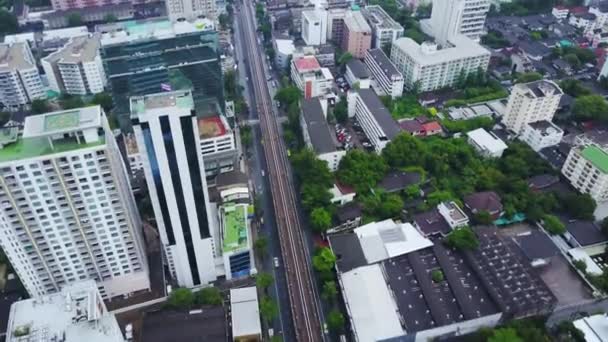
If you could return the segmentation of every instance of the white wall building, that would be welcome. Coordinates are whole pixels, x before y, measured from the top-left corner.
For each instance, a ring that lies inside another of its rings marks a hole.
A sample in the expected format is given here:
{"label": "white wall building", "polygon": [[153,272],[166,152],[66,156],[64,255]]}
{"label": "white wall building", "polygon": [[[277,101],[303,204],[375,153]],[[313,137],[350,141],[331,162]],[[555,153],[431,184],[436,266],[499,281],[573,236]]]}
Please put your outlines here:
{"label": "white wall building", "polygon": [[142,238],[140,218],[131,192],[126,169],[115,140],[102,109],[98,106],[88,107],[26,117],[22,136],[18,136],[15,128],[5,129],[0,150],[0,200],[3,204],[0,210],[1,224],[0,244],[29,294],[36,297],[60,291],[62,287],[80,280],[95,279],[104,298],[126,295],[136,291],[149,289],[148,266]]}
{"label": "white wall building", "polygon": [[201,118],[197,119],[198,129],[200,133],[200,149],[205,162],[205,174],[209,176],[225,172],[232,171],[235,167],[238,152],[235,140],[234,132],[231,128],[227,120],[223,115]]}
{"label": "white wall building", "polygon": [[589,7],[589,13],[596,15],[595,26],[595,27],[599,29],[603,29],[608,22],[608,6],[606,3],[600,2],[595,2],[594,4]]}
{"label": "white wall building", "polygon": [[469,218],[459,206],[455,202],[451,201],[449,202],[445,202],[439,203],[437,207],[438,211],[452,229],[469,225]]}
{"label": "white wall building", "polygon": [[216,276],[214,257],[218,255],[215,250],[214,237],[217,229],[212,218],[206,180],[204,173],[205,168],[200,148],[201,142],[191,93],[187,91],[177,91],[131,98],[131,115],[134,131],[142,157],[147,184],[169,269],[180,286],[190,287],[203,285],[215,280]]}
{"label": "white wall building", "polygon": [[318,97],[330,93],[332,89],[334,79],[329,69],[320,67],[318,60],[313,56],[304,56],[297,58],[293,58],[291,64],[291,77],[295,84],[303,93],[305,99],[309,99],[314,97]]}
{"label": "white wall building", "polygon": [[327,35],[327,11],[320,9],[316,9],[312,10],[302,11],[302,38],[307,45],[320,45],[326,43]]}
{"label": "white wall building", "polygon": [[486,16],[491,4],[489,0],[433,0],[433,7],[430,22],[433,32],[435,38],[439,44],[446,44],[452,36],[460,34],[465,35],[474,40],[478,41],[484,33],[484,27]]}
{"label": "white wall building", "polygon": [[390,113],[380,100],[373,90],[369,89],[361,89],[357,91],[350,91],[348,95],[348,111],[349,117],[355,117],[360,124],[366,136],[374,147],[375,151],[379,153],[383,150],[386,145],[400,133],[400,128],[392,117]]}
{"label": "white wall building", "polygon": [[391,44],[397,39],[402,37],[404,33],[404,28],[398,23],[378,5],[367,6],[361,10],[363,15],[372,29],[373,36],[372,47],[380,49],[387,45]]}
{"label": "white wall building", "polygon": [[559,144],[564,134],[563,130],[551,122],[546,120],[545,120],[535,122],[526,124],[523,129],[520,139],[530,146],[533,150],[537,152],[545,148]]}
{"label": "white wall building", "polygon": [[418,83],[420,91],[430,91],[445,87],[454,86],[462,72],[467,74],[476,72],[480,69],[485,72],[488,68],[491,52],[464,35],[451,36],[448,42],[440,49],[438,45],[430,42],[425,42],[421,45],[409,38],[400,38],[393,45],[390,58],[397,68],[403,74],[405,86],[410,89]]}
{"label": "white wall building", "polygon": [[584,317],[573,321],[573,325],[579,330],[583,333],[585,341],[591,341],[604,342],[608,341],[608,316],[604,313],[596,314],[588,317]]}
{"label": "white wall building", "polygon": [[289,61],[296,49],[292,39],[276,39],[272,41],[275,46],[276,53],[275,60],[276,65],[282,69],[285,69],[288,65]]}
{"label": "white wall building", "polygon": [[365,64],[361,60],[357,59],[353,59],[346,64],[345,79],[351,87],[355,87],[356,84],[360,89],[366,89],[370,88],[371,84],[370,72]]}
{"label": "white wall building", "polygon": [[391,96],[393,99],[402,96],[404,85],[404,79],[402,74],[384,53],[381,49],[369,49],[366,53],[364,61],[368,68],[372,77],[371,86],[379,96]]}
{"label": "white wall building", "polygon": [[262,328],[260,320],[259,305],[256,287],[247,287],[245,288],[230,289],[231,322],[232,332],[233,339],[237,341],[262,341]]}
{"label": "white wall building", "polygon": [[114,314],[109,313],[97,289],[94,281],[90,280],[72,284],[63,288],[61,292],[44,296],[40,298],[26,299],[13,303],[10,309],[6,340],[8,342],[20,342],[24,341],[33,342],[55,341],[74,342],[121,342],[125,341]]}
{"label": "white wall building", "polygon": [[604,150],[597,146],[593,145],[581,145],[571,149],[569,154],[562,168],[561,172],[569,181],[572,186],[582,193],[589,194],[592,198],[598,202],[606,202],[608,199],[608,155]]}
{"label": "white wall building", "polygon": [[502,120],[506,127],[516,133],[521,134],[526,124],[544,120],[551,121],[559,105],[560,100],[563,93],[557,84],[552,81],[544,80],[540,80],[528,83],[514,85],[508,100],[507,108]]}
{"label": "white wall building", "polygon": [[556,19],[561,20],[567,19],[568,15],[570,12],[568,8],[564,6],[557,6],[552,8],[552,14]]}
{"label": "white wall building", "polygon": [[595,28],[599,28],[596,25],[597,16],[595,14],[588,12],[583,13],[573,13],[569,16],[568,23],[573,26],[582,30],[584,34],[594,30]]}
{"label": "white wall building", "polygon": [[167,0],[165,3],[168,17],[173,23],[180,19],[193,20],[201,16],[208,18],[212,20],[216,18],[217,12],[215,0]]}
{"label": "white wall building", "polygon": [[310,148],[316,153],[318,158],[327,162],[328,166],[331,171],[336,171],[342,158],[346,153],[346,151],[338,149],[335,137],[328,124],[326,118],[326,112],[327,104],[322,102],[319,98],[314,98],[310,99],[305,99],[301,101],[301,106],[302,114],[300,117],[300,124],[302,128],[302,132],[305,143]]}
{"label": "white wall building", "polygon": [[255,268],[254,262],[253,243],[251,237],[250,224],[250,220],[248,216],[248,209],[249,205],[246,200],[238,203],[227,202],[221,205],[218,212],[222,246],[222,253],[225,275],[227,280],[250,276]]}
{"label": "white wall building", "polygon": [[478,128],[478,129],[468,132],[467,131],[468,141],[482,156],[492,158],[497,158],[501,157],[504,151],[508,147],[501,139],[497,137],[493,134],[488,132],[482,128]]}
{"label": "white wall building", "polygon": [[24,43],[0,44],[0,79],[3,80],[0,84],[0,102],[10,110],[18,110],[21,106],[26,105],[37,99],[44,99],[46,96],[38,69],[37,70],[36,61],[27,42]]}
{"label": "white wall building", "polygon": [[49,87],[56,92],[74,95],[82,95],[102,93],[107,82],[99,50],[100,48],[100,38],[98,34],[91,36],[82,36],[73,38],[61,49],[42,59],[41,62],[49,83]]}
{"label": "white wall building", "polygon": [[132,133],[128,133],[123,135],[123,143],[124,141],[126,155],[132,177],[136,178],[138,174],[143,174],[143,167],[144,169],[142,158],[137,145],[136,139]]}

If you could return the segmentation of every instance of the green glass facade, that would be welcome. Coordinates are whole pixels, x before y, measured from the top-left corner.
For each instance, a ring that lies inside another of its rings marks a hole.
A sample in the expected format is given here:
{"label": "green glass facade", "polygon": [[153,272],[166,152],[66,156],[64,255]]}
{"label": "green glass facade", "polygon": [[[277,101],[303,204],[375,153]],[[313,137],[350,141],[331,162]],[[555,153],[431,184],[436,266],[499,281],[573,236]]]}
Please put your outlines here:
{"label": "green glass facade", "polygon": [[177,35],[173,37],[142,39],[125,43],[103,46],[101,52],[108,81],[115,105],[114,112],[123,131],[131,131],[129,103],[129,97],[157,93],[164,91],[192,89],[197,115],[206,116],[224,114],[224,103],[223,84],[217,32],[213,31],[202,31]]}

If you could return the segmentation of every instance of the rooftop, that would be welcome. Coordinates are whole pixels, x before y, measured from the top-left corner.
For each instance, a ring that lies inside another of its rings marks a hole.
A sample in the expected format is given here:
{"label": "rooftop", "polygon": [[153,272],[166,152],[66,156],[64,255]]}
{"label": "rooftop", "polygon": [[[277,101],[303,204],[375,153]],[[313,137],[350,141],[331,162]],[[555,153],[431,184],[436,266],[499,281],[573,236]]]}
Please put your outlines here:
{"label": "rooftop", "polygon": [[398,78],[402,78],[402,75],[395,66],[381,49],[371,49],[367,51],[367,52],[378,65],[385,75],[390,79],[393,77]]}
{"label": "rooftop", "polygon": [[367,265],[368,263],[363,252],[363,250],[359,242],[359,239],[356,234],[352,232],[342,233],[332,234],[328,236],[332,250],[337,258],[336,262],[339,272],[347,272],[358,267]]}
{"label": "rooftop", "polygon": [[221,209],[223,214],[223,252],[231,252],[248,247],[249,240],[247,210],[249,205],[245,204],[230,204],[224,205]]}
{"label": "rooftop", "polygon": [[301,101],[302,114],[307,126],[308,135],[310,138],[313,149],[317,154],[336,152],[336,143],[334,140],[333,135],[325,118],[319,98],[313,98],[311,99],[305,99]]}
{"label": "rooftop", "polygon": [[449,225],[445,219],[439,212],[438,208],[432,208],[431,210],[421,213],[414,215],[414,221],[417,227],[426,235],[441,234],[445,234],[450,233],[451,229]]}
{"label": "rooftop", "polygon": [[361,10],[361,11],[364,16],[368,21],[370,25],[383,29],[388,29],[399,30],[403,31],[403,27],[393,19],[391,17],[384,9],[378,5],[370,5]]}
{"label": "rooftop", "polygon": [[493,154],[498,153],[508,148],[508,146],[501,140],[482,128],[477,129],[472,131],[467,132],[467,136],[477,145]]}
{"label": "rooftop", "polygon": [[400,133],[400,128],[392,117],[390,113],[373,90],[369,89],[359,89],[358,93],[361,98],[380,126],[383,132],[390,141]]}
{"label": "rooftop", "polygon": [[126,21],[100,25],[96,26],[95,31],[101,33],[101,45],[107,45],[120,44],[139,40],[156,39],[171,38],[181,34],[214,30],[214,22],[208,19],[198,19],[193,22],[186,21],[173,23],[166,19],[152,18],[154,19],[136,20]]}
{"label": "rooftop", "polygon": [[201,139],[205,139],[217,137],[225,135],[230,129],[228,124],[226,120],[223,116],[211,116],[213,117],[198,118],[198,125]]}
{"label": "rooftop", "polygon": [[563,131],[562,129],[551,122],[546,120],[541,120],[543,121],[538,121],[531,123],[527,124],[535,130],[539,131],[544,136],[562,133],[563,135]]}
{"label": "rooftop", "polygon": [[603,173],[608,173],[608,154],[604,151],[598,147],[592,145],[586,147],[581,151],[581,155],[590,162]]}
{"label": "rooftop", "polygon": [[371,28],[360,11],[349,11],[344,19],[344,24],[347,29],[354,32],[366,32],[371,34]]}
{"label": "rooftop", "polygon": [[[16,302],[12,305],[7,333],[7,341],[12,342],[23,341],[34,342],[57,341],[62,340],[68,342],[118,342],[124,339],[114,315],[108,313],[94,281],[90,280],[73,284],[62,289],[60,293],[51,294],[35,299],[28,299]],[[21,333],[27,333],[26,335],[19,337]]]}
{"label": "rooftop", "polygon": [[256,287],[246,287],[243,288],[230,289],[230,299],[232,318],[232,335],[234,339],[238,339],[238,337],[261,336],[260,312],[259,314],[257,290]]}
{"label": "rooftop", "polygon": [[547,80],[540,80],[532,82],[515,84],[514,89],[518,88],[525,91],[527,96],[537,98],[557,95],[561,95],[564,93],[559,86],[555,82]]}
{"label": "rooftop", "polygon": [[27,42],[23,42],[25,43],[0,44],[0,71],[16,70],[25,69],[35,68],[36,66],[31,60],[31,51],[29,54],[25,52],[30,50]]}
{"label": "rooftop", "polygon": [[164,310],[153,312],[146,312],[144,316],[141,336],[141,341],[150,342],[163,342],[170,341],[189,342],[212,341],[225,341],[228,327],[225,310],[223,306],[216,307],[206,307],[202,310],[193,312],[183,311]]}
{"label": "rooftop", "polygon": [[562,215],[560,218],[565,225],[567,230],[582,247],[589,246],[605,242],[608,240],[594,222],[590,221],[571,219]]}
{"label": "rooftop", "polygon": [[492,214],[492,213],[499,212],[503,210],[501,199],[499,195],[492,191],[486,191],[484,192],[479,192],[467,195],[464,199],[465,205],[472,210],[479,211],[486,211]]}
{"label": "rooftop", "polygon": [[422,179],[421,173],[415,172],[409,172],[397,170],[394,170],[387,173],[385,177],[377,185],[388,192],[394,192],[403,190],[407,188],[408,186],[418,184]]}
{"label": "rooftop", "polygon": [[130,108],[132,117],[137,117],[141,114],[143,114],[148,111],[169,108],[178,108],[188,110],[194,109],[194,104],[191,92],[189,91],[175,91],[173,92],[167,92],[131,97],[130,100]]}
{"label": "rooftop", "polygon": [[418,63],[424,65],[432,65],[449,61],[475,57],[485,55],[489,57],[491,53],[486,49],[466,36],[461,35],[457,35],[450,38],[449,42],[454,46],[441,49],[437,49],[433,48],[433,44],[425,43],[422,46],[410,38],[405,37],[397,39],[394,43],[400,50],[406,53]]}
{"label": "rooftop", "polygon": [[531,261],[538,259],[548,259],[560,253],[557,247],[549,237],[544,233],[538,230],[534,230],[520,234],[513,237],[514,242],[518,245],[525,256]]}
{"label": "rooftop", "polygon": [[350,202],[341,206],[336,209],[336,216],[339,222],[340,223],[344,223],[351,220],[361,217],[362,213],[362,208],[358,203],[354,202]]}
{"label": "rooftop", "polygon": [[588,342],[604,342],[608,334],[608,316],[605,314],[597,314],[592,316],[583,318],[573,321],[574,326],[581,331],[584,335],[584,340]]}
{"label": "rooftop", "polygon": [[93,61],[99,55],[100,41],[99,35],[95,35],[91,36],[80,36],[72,38],[63,48],[55,52],[44,58],[44,60],[51,62],[68,63],[89,62]]}
{"label": "rooftop", "polygon": [[370,74],[365,64],[358,59],[351,59],[347,64],[347,68],[351,71],[356,78],[361,79],[366,79],[370,78]]}
{"label": "rooftop", "polygon": [[304,56],[300,58],[295,60],[294,62],[298,71],[299,72],[304,73],[302,72],[314,71],[318,70],[321,68],[319,63],[316,58],[317,57],[311,56]]}

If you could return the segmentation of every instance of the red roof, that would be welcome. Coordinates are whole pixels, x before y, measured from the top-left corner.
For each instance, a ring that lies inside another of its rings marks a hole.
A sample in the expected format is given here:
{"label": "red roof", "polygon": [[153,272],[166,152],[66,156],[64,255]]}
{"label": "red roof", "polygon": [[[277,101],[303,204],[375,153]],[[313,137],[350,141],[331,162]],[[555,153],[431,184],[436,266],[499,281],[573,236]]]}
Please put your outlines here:
{"label": "red roof", "polygon": [[423,130],[427,132],[434,131],[441,131],[442,129],[442,128],[439,123],[435,121],[431,121],[423,124],[422,125]]}
{"label": "red roof", "polygon": [[295,61],[296,68],[301,72],[312,70],[320,69],[320,66],[317,60],[314,56],[305,56]]}
{"label": "red roof", "polygon": [[572,7],[570,8],[570,12],[574,14],[580,14],[587,13],[588,11],[587,7],[579,6],[577,7]]}
{"label": "red roof", "polygon": [[342,194],[350,194],[355,193],[355,192],[354,188],[336,181],[335,186],[336,184],[336,186]]}
{"label": "red roof", "polygon": [[560,10],[564,10],[568,9],[567,7],[562,5],[557,5],[559,6],[555,6],[554,8]]}

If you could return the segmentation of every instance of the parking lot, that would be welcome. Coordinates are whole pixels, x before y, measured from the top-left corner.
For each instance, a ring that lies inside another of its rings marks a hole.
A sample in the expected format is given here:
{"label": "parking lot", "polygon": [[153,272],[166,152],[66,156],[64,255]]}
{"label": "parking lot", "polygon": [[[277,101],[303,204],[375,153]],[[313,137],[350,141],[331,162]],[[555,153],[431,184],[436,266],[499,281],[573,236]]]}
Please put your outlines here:
{"label": "parking lot", "polygon": [[353,149],[353,148],[364,149],[371,151],[373,147],[363,132],[357,121],[353,117],[345,124],[336,124],[334,127],[334,131],[336,135],[336,139],[341,146],[347,151]]}

